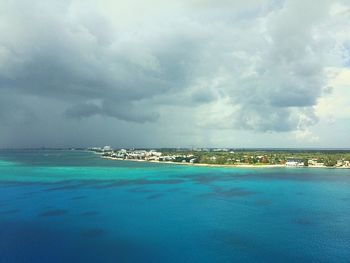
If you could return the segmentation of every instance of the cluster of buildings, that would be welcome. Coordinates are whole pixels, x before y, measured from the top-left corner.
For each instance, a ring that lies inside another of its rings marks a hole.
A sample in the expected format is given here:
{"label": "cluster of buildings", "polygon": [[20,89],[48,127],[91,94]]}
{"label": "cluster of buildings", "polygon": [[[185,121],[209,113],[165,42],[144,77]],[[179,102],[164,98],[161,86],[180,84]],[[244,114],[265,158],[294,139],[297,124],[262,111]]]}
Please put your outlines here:
{"label": "cluster of buildings", "polygon": [[175,155],[177,154],[169,155],[163,155],[163,153],[155,150],[140,150],[130,149],[126,150],[126,149],[115,150],[108,146],[103,147],[97,147],[89,148],[89,150],[100,153],[105,157],[116,159],[125,160],[133,160],[156,161],[178,162],[189,163],[194,163],[198,160],[194,155],[190,154],[186,155]]}
{"label": "cluster of buildings", "polygon": [[311,159],[309,160],[308,161],[308,166],[313,167],[324,167],[326,166],[324,162],[319,161],[316,159]]}
{"label": "cluster of buildings", "polygon": [[158,152],[154,150],[147,151],[145,150],[136,150],[130,149],[132,150],[120,149],[122,150],[108,152],[103,154],[105,156],[112,157],[110,158],[123,159],[141,160],[154,161],[160,161],[162,154],[161,152]]}
{"label": "cluster of buildings", "polygon": [[301,167],[305,166],[305,162],[303,160],[295,159],[287,159],[285,165],[288,167]]}
{"label": "cluster of buildings", "polygon": [[[305,161],[300,159],[287,159],[285,165],[289,167],[302,167],[306,166],[311,167],[327,167],[327,165],[325,162],[317,160],[318,159],[309,159]],[[329,167],[346,168],[350,168],[350,161],[349,161],[341,159],[339,161],[338,159],[335,165],[328,165]]]}
{"label": "cluster of buildings", "polygon": [[335,166],[338,167],[350,168],[350,161],[342,160],[338,160]]}
{"label": "cluster of buildings", "polygon": [[114,151],[112,150],[114,149],[110,146],[106,146],[102,147],[91,147],[87,149],[90,151],[97,152],[101,153]]}

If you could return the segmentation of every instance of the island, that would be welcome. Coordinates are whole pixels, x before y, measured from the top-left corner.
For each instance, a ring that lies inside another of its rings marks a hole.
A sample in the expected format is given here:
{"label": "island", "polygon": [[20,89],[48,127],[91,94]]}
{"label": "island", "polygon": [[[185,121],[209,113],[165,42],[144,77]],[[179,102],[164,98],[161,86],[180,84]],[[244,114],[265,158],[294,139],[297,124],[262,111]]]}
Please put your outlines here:
{"label": "island", "polygon": [[100,154],[102,158],[121,160],[137,161],[158,162],[205,166],[220,166],[243,167],[300,167],[323,168],[350,168],[350,150],[292,149],[238,149],[216,148],[198,148],[194,149],[180,148],[142,149],[114,149],[108,145],[104,147],[96,147],[88,148],[88,150]]}

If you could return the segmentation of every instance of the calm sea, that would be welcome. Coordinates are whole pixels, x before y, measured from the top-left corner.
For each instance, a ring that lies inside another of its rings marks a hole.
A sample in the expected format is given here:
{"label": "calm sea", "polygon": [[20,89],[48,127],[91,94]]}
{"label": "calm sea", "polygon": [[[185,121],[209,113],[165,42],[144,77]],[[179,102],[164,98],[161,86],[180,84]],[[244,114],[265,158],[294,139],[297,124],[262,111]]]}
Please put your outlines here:
{"label": "calm sea", "polygon": [[92,153],[75,151],[0,151],[0,262],[182,262],[350,262],[350,170],[290,168],[257,169],[192,167],[175,165],[105,160]]}

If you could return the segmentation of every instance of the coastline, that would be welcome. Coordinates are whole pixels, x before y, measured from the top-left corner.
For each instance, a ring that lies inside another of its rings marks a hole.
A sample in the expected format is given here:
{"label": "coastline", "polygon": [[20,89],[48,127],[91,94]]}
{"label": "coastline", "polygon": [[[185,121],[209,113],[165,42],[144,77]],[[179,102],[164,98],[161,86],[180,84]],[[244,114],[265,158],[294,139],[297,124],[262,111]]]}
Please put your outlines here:
{"label": "coastline", "polygon": [[247,164],[239,165],[227,165],[213,164],[195,163],[191,163],[164,161],[151,161],[139,159],[125,159],[115,158],[107,156],[101,156],[101,158],[106,159],[120,161],[144,162],[151,163],[169,164],[182,165],[193,166],[202,167],[231,168],[284,168],[287,166],[283,165],[251,165]]}
{"label": "coastline", "polygon": [[225,165],[217,164],[193,163],[183,162],[159,161],[156,161],[152,160],[152,161],[140,159],[126,159],[116,158],[108,156],[101,156],[103,155],[96,153],[102,157],[100,158],[119,161],[121,161],[142,162],[153,163],[168,164],[181,165],[193,166],[202,167],[225,168],[311,168],[332,169],[350,169],[350,167],[338,167],[316,166],[306,166],[298,167],[288,166],[281,164],[271,165],[273,164],[259,165],[244,164],[238,165],[231,165],[223,164]]}

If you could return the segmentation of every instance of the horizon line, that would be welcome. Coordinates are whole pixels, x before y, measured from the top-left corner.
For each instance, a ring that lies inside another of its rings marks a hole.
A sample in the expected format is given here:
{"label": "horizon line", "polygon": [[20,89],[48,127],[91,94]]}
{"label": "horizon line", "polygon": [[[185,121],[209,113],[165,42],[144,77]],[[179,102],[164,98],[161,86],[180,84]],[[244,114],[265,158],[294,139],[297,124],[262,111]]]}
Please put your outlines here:
{"label": "horizon line", "polygon": [[[217,149],[228,150],[346,150],[350,151],[350,147],[341,147],[343,148],[337,147],[134,147],[119,147],[109,146],[113,149],[176,149],[193,150],[193,151],[201,149],[201,150],[206,149],[213,150]],[[43,146],[41,147],[0,147],[0,150],[80,150],[89,149],[97,147],[103,148],[105,146],[93,146],[85,147],[87,146],[75,147],[49,147]]]}

